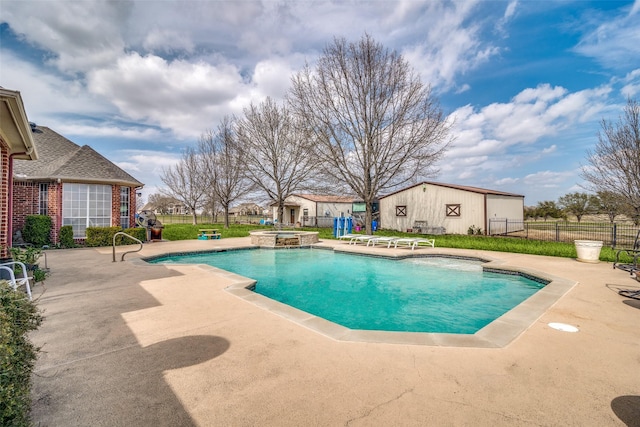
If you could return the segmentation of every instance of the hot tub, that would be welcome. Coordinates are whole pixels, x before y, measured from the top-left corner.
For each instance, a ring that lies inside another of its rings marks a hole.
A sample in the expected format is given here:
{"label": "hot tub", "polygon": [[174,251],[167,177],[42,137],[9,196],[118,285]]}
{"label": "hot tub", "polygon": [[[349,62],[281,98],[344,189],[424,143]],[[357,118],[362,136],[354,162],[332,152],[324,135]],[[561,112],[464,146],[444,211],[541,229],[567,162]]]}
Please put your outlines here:
{"label": "hot tub", "polygon": [[260,230],[250,232],[251,240],[251,244],[263,247],[297,247],[310,246],[310,245],[318,242],[318,232],[302,231],[264,231]]}

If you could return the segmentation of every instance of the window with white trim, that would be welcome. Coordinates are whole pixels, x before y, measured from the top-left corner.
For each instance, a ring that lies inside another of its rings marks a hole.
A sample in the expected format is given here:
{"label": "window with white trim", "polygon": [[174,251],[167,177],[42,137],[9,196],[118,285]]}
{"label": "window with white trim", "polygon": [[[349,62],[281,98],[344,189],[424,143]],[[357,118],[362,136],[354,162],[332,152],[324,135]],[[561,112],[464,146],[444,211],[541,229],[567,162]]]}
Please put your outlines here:
{"label": "window with white trim", "polygon": [[86,238],[86,227],[106,227],[111,226],[112,190],[111,185],[63,183],[63,225],[72,225],[74,238]]}
{"label": "window with white trim", "polygon": [[39,183],[39,196],[38,211],[40,215],[48,215],[48,183]]}
{"label": "window with white trim", "polygon": [[121,186],[120,189],[120,223],[122,228],[125,229],[130,227],[129,219],[130,209],[129,211],[130,201],[130,187]]}

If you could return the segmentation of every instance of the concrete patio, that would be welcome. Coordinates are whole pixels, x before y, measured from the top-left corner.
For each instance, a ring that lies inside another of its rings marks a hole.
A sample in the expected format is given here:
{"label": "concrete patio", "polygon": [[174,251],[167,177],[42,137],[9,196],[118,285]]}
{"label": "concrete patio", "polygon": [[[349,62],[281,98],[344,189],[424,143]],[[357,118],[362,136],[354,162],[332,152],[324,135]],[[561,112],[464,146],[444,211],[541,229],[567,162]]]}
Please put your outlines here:
{"label": "concrete patio", "polygon": [[[225,290],[235,279],[203,265],[149,265],[138,259],[163,253],[249,246],[249,238],[150,243],[139,253],[127,255],[124,262],[112,262],[111,248],[52,250],[47,255],[51,273],[44,286],[36,284],[34,292],[46,320],[32,338],[42,349],[33,378],[33,425],[42,426],[411,426],[486,425],[541,426],[549,425],[640,426],[640,301],[623,298],[616,290],[640,288],[640,284],[608,263],[586,264],[570,259],[437,248],[418,251],[493,258],[507,266],[522,266],[577,283],[515,339],[502,348],[455,347],[444,345],[419,345],[335,339]],[[577,334],[559,331],[547,326],[554,321],[579,327]],[[357,251],[388,254],[406,249],[358,247]],[[322,245],[344,247],[345,242],[325,241]],[[133,247],[118,247],[118,254]]]}

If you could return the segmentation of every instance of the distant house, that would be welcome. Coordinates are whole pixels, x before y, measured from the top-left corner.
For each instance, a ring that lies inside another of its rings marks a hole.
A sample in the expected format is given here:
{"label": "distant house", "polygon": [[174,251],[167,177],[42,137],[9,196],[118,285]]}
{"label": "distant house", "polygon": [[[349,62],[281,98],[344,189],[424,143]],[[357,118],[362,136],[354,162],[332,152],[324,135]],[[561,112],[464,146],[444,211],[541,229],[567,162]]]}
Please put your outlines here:
{"label": "distant house", "polygon": [[12,206],[13,192],[12,177],[14,165],[18,161],[26,163],[38,159],[30,125],[28,121],[20,92],[6,89],[0,87],[0,258],[7,257],[7,248],[12,245]]}
{"label": "distant house", "polygon": [[400,231],[406,231],[413,228],[417,225],[424,229],[451,234],[467,234],[470,227],[481,230],[486,233],[490,220],[494,223],[523,222],[524,196],[498,191],[474,187],[432,182],[424,182],[390,194],[380,198],[380,224],[382,228]]}
{"label": "distant house", "polygon": [[33,128],[33,140],[39,155],[36,161],[15,160],[13,172],[13,232],[23,227],[27,215],[39,214],[51,216],[53,225],[51,239],[57,244],[59,231],[61,226],[69,225],[73,227],[74,238],[81,239],[86,238],[86,227],[119,226],[125,228],[135,226],[135,212],[137,191],[143,184],[88,146],[79,146],[61,135],[46,127],[38,126]]}
{"label": "distant house", "polygon": [[262,216],[264,213],[264,209],[255,203],[247,202],[249,203],[243,203],[229,209],[230,216],[240,217],[241,216]]}
{"label": "distant house", "polygon": [[348,196],[299,194],[290,196],[285,199],[284,212],[284,218],[278,218],[278,206],[272,203],[273,217],[284,224],[293,225],[299,224],[305,226],[331,226],[334,217],[346,216],[351,216],[354,208],[354,203],[358,203],[358,199]]}
{"label": "distant house", "polygon": [[174,199],[174,201],[164,202],[162,206],[157,206],[153,203],[149,202],[143,206],[141,210],[153,211],[155,214],[170,215],[190,215],[191,211],[183,202]]}

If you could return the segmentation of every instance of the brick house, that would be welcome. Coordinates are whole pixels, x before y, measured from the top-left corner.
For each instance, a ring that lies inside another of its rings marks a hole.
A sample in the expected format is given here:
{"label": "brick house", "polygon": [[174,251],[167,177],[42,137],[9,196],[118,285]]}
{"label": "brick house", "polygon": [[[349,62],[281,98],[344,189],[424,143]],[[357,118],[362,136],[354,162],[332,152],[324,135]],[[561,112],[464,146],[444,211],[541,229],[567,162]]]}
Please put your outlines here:
{"label": "brick house", "polygon": [[13,169],[13,202],[12,233],[24,226],[26,216],[36,214],[47,215],[52,218],[52,232],[51,239],[54,244],[59,242],[59,231],[61,226],[72,225],[75,240],[83,240],[86,236],[86,228],[92,226],[98,227],[119,226],[126,228],[135,226],[135,212],[137,191],[144,185],[87,145],[79,146],[61,135],[46,127],[32,125],[32,136],[39,158],[33,161],[16,160]]}
{"label": "brick house", "polygon": [[0,87],[0,258],[7,257],[7,249],[12,243],[12,226],[11,222],[12,218],[11,212],[12,206],[12,177],[14,164],[19,158],[22,163],[37,159],[37,155],[31,130],[20,93]]}

